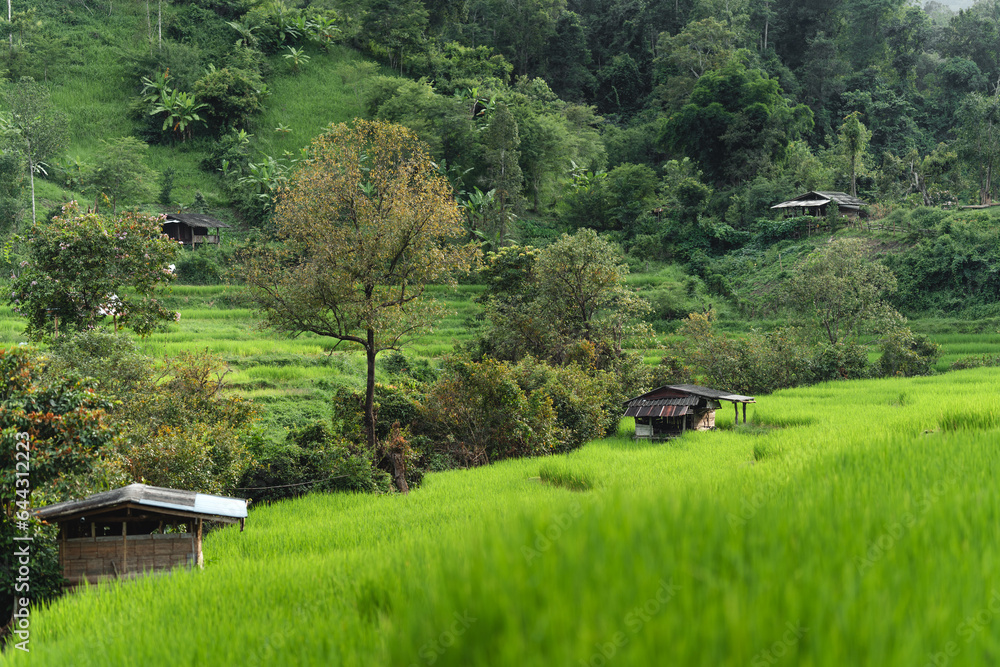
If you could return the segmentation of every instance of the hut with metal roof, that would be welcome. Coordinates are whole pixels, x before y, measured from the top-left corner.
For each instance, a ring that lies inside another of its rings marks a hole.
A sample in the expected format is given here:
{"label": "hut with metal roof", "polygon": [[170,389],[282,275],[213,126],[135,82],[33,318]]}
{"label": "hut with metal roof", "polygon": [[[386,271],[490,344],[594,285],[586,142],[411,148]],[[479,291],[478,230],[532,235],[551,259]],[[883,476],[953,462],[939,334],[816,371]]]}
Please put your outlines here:
{"label": "hut with metal roof", "polygon": [[836,205],[841,216],[854,219],[859,216],[860,208],[866,204],[863,200],[843,192],[821,191],[810,191],[791,200],[774,205],[770,209],[787,209],[794,210],[799,209],[801,215],[825,216],[831,204]]}
{"label": "hut with metal roof", "polygon": [[722,407],[721,401],[733,402],[737,423],[739,423],[739,406],[743,405],[743,421],[746,422],[746,404],[756,402],[754,398],[700,386],[683,384],[663,386],[627,401],[625,415],[635,417],[635,438],[666,439],[679,436],[687,430],[709,430],[715,428],[715,411]]}
{"label": "hut with metal roof", "polygon": [[192,246],[207,243],[218,244],[220,239],[219,229],[230,228],[228,225],[208,215],[189,213],[168,213],[162,225],[162,231],[170,238]]}
{"label": "hut with metal roof", "polygon": [[59,557],[63,575],[71,586],[85,581],[95,583],[106,578],[131,578],[151,572],[203,565],[202,546],[203,522],[239,523],[242,531],[247,514],[247,500],[151,486],[137,483],[91,496],[82,500],[62,502],[41,508],[33,512],[37,518],[59,525]]}

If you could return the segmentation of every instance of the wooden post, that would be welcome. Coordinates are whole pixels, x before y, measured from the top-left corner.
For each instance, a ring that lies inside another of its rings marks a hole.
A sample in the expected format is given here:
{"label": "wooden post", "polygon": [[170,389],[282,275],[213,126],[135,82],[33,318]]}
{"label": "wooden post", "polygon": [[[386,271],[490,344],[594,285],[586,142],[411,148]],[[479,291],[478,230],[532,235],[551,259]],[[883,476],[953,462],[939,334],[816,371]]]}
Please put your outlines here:
{"label": "wooden post", "polygon": [[735,425],[739,425],[739,410],[738,403],[734,401]]}
{"label": "wooden post", "polygon": [[743,419],[743,423],[746,424],[746,403],[743,403],[742,405]]}
{"label": "wooden post", "polygon": [[122,562],[121,575],[124,576],[127,571],[127,522],[123,520],[122,525],[123,547],[122,558]]}
{"label": "wooden post", "polygon": [[197,548],[196,559],[197,568],[203,568],[202,538],[202,527],[203,521],[200,517],[197,521],[196,550]]}

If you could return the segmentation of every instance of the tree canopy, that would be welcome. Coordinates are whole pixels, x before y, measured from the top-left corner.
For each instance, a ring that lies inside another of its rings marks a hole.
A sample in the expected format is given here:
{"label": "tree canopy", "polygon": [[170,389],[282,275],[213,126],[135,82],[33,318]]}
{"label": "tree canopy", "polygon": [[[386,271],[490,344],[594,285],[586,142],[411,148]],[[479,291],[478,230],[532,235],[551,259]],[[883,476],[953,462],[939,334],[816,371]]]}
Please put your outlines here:
{"label": "tree canopy", "polygon": [[434,169],[425,146],[409,129],[388,123],[356,120],[353,127],[342,124],[333,126],[310,144],[309,156],[291,180],[276,209],[275,221],[281,246],[261,248],[248,256],[238,274],[247,282],[251,297],[270,326],[294,334],[308,332],[361,346],[366,352],[368,371],[365,412],[369,446],[374,453],[376,443],[373,406],[376,355],[383,350],[396,349],[408,337],[431,326],[441,307],[425,295],[428,284],[453,282],[456,273],[469,270],[479,255],[476,245],[459,243],[465,236],[462,217],[447,180]]}
{"label": "tree canopy", "polygon": [[174,278],[172,262],[178,245],[161,232],[162,217],[149,217],[129,212],[108,216],[92,213],[80,213],[74,202],[63,208],[63,213],[50,222],[34,226],[26,240],[27,257],[17,268],[8,300],[16,311],[28,319],[26,335],[38,340],[60,332],[92,328],[110,320],[117,326],[127,327],[141,335],[147,334],[163,321],[174,320],[176,313],[165,308],[157,296]]}

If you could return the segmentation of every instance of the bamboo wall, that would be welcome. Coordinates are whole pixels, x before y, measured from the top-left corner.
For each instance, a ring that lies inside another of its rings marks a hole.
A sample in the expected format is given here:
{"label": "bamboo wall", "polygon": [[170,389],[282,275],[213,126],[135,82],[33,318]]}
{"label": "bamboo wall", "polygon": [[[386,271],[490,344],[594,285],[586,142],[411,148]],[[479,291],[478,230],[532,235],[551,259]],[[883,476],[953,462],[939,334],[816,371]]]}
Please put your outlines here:
{"label": "bamboo wall", "polygon": [[190,566],[199,562],[198,533],[169,533],[128,536],[114,536],[65,539],[61,541],[60,558],[64,576],[72,585],[85,579],[95,584],[100,578],[134,576],[150,571],[165,570],[180,566]]}

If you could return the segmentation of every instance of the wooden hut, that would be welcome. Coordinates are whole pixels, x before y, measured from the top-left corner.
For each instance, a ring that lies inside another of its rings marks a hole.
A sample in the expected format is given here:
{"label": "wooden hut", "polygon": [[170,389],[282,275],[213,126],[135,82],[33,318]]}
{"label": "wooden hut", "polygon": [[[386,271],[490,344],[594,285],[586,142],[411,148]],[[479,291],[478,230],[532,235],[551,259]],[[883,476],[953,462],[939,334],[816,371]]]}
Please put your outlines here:
{"label": "wooden hut", "polygon": [[770,209],[799,209],[801,215],[825,216],[830,206],[835,204],[841,216],[856,219],[859,215],[861,206],[865,205],[865,202],[858,198],[842,192],[820,191],[810,191],[794,199],[774,205]]}
{"label": "wooden hut", "polygon": [[203,243],[219,244],[219,230],[230,226],[208,215],[188,213],[172,213],[167,215],[162,225],[162,231],[170,238],[185,244],[189,244],[193,247]]}
{"label": "wooden hut", "polygon": [[60,525],[59,557],[63,575],[71,586],[86,580],[91,583],[110,578],[132,578],[151,572],[203,565],[202,548],[203,521],[240,523],[242,530],[247,513],[246,500],[150,486],[138,483],[91,496],[82,500],[58,503],[35,510],[35,514],[39,519]]}
{"label": "wooden hut", "polygon": [[625,416],[635,417],[635,438],[666,439],[679,436],[687,430],[709,430],[715,428],[715,411],[721,408],[721,401],[729,401],[733,403],[736,414],[736,422],[739,423],[739,405],[743,404],[743,421],[746,422],[746,403],[756,403],[753,397],[739,395],[695,385],[667,385],[625,402]]}

